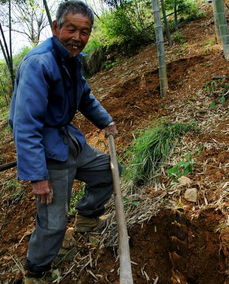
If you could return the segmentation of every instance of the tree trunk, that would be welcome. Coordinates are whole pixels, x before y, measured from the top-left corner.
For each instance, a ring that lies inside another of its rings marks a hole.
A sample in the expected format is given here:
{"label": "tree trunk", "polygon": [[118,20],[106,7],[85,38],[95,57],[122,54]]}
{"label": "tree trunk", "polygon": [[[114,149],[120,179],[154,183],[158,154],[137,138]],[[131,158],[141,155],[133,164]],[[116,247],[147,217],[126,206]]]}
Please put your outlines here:
{"label": "tree trunk", "polygon": [[158,57],[159,63],[159,74],[160,88],[160,92],[161,96],[165,96],[168,88],[168,83],[166,65],[165,55],[164,44],[163,31],[161,22],[160,11],[158,0],[152,0],[152,5],[154,17],[154,25],[156,38],[157,50]]}
{"label": "tree trunk", "polygon": [[171,36],[168,23],[166,13],[164,2],[164,0],[161,0],[161,5],[163,17],[165,29],[168,42],[169,42],[169,46],[172,46],[172,43]]}
{"label": "tree trunk", "polygon": [[225,17],[224,1],[222,0],[213,0],[213,10],[215,21],[216,29],[216,33],[220,32],[219,33],[218,37],[219,37],[221,41],[223,46],[224,56],[227,61],[229,61],[229,33],[226,16]]}
{"label": "tree trunk", "polygon": [[220,41],[220,34],[218,25],[217,20],[217,13],[215,7],[215,6],[212,2],[213,10],[214,21],[215,25],[214,24],[215,28],[216,38],[217,43],[220,43],[221,39]]}

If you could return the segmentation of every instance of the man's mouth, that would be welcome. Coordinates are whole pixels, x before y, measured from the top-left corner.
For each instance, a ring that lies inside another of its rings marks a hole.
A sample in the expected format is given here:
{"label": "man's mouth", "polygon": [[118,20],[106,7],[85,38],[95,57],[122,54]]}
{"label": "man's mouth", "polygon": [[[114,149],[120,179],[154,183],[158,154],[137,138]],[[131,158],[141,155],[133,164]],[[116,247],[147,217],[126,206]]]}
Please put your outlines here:
{"label": "man's mouth", "polygon": [[69,42],[68,44],[67,44],[69,48],[76,50],[81,49],[81,45],[78,43]]}

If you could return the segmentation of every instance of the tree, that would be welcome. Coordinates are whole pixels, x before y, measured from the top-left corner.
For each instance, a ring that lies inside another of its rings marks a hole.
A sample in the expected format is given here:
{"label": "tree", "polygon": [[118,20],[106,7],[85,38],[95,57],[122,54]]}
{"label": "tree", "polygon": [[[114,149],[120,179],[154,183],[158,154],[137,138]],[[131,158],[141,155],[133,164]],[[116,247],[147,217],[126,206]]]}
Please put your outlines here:
{"label": "tree", "polygon": [[166,66],[165,55],[164,45],[163,32],[162,23],[161,25],[160,7],[158,1],[159,0],[152,0],[152,5],[154,17],[154,25],[156,38],[157,50],[158,57],[159,63],[159,74],[160,88],[160,92],[161,96],[165,96],[168,88],[168,83]]}
{"label": "tree", "polygon": [[221,40],[223,47],[224,52],[224,56],[226,60],[229,60],[229,33],[226,16],[225,17],[224,1],[222,0],[213,0],[213,10],[215,21],[216,31],[217,37]]}
{"label": "tree", "polygon": [[[31,44],[36,45],[39,41],[42,30],[47,26],[48,22],[45,12],[44,5],[38,0],[0,0],[1,9],[0,10],[1,19],[0,30],[0,47],[6,63],[10,75],[12,87],[13,89],[14,81],[14,70],[13,66],[12,45],[12,30],[22,34],[26,35],[29,40]],[[3,24],[8,30],[8,43],[6,37],[6,31],[3,30]],[[47,15],[51,17],[47,7]],[[43,0],[46,4],[47,5],[46,0]]]}
{"label": "tree", "polygon": [[[23,1],[19,3],[14,1],[12,6],[13,10],[14,17],[13,19],[12,30],[25,35],[28,39],[29,41],[32,45],[36,45],[39,43],[40,37],[42,31],[48,24],[48,20],[45,13],[45,10],[43,2],[38,0],[30,0],[28,1]],[[16,27],[20,25],[20,29]]]}
{"label": "tree", "polygon": [[[48,24],[48,20],[51,13],[47,13],[48,17],[46,16],[44,3],[45,5],[46,1],[38,0],[0,0],[1,9],[0,10],[0,14],[2,19],[1,24],[9,29],[11,24],[11,30],[24,35],[32,45],[38,44],[40,39],[41,33]],[[6,10],[4,3],[11,3],[11,8],[8,10]],[[9,14],[13,15],[11,21],[7,21]],[[49,4],[49,5],[53,7],[54,2]],[[48,1],[51,2],[53,1]]]}
{"label": "tree", "polygon": [[177,30],[178,30],[180,20],[182,20],[183,16],[196,16],[199,12],[199,7],[198,1],[192,0],[164,0],[165,9],[170,12],[173,11],[173,12],[168,15],[174,15],[174,29]]}

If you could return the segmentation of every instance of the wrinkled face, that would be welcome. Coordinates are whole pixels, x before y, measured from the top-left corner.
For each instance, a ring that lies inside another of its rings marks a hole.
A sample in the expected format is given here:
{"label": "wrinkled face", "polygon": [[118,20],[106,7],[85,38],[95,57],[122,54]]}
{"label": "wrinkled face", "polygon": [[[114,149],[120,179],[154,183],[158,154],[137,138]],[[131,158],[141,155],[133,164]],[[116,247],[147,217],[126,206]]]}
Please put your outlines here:
{"label": "wrinkled face", "polygon": [[91,22],[89,18],[88,17],[81,14],[74,14],[70,13],[65,16],[65,20],[61,28],[58,28],[56,21],[53,22],[53,33],[60,41],[70,53],[74,56],[78,55],[83,49],[87,43],[91,32]]}

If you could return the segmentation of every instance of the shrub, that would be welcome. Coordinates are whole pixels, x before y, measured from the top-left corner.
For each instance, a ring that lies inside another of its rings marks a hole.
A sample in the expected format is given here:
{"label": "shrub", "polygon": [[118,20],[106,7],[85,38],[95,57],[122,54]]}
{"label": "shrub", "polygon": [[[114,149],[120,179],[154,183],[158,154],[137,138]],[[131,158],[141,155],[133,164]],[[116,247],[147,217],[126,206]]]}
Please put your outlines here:
{"label": "shrub", "polygon": [[133,1],[123,5],[116,10],[112,10],[101,16],[100,29],[104,43],[104,45],[111,45],[115,44],[124,46],[124,50],[128,52],[139,47],[144,44],[148,43],[152,40],[154,36],[152,18],[152,12],[150,6],[146,5],[145,1]]}
{"label": "shrub", "polygon": [[89,53],[91,53],[98,49],[102,47],[102,43],[99,40],[99,39],[93,37],[93,34],[86,46],[84,50],[84,52],[88,54]]}
{"label": "shrub", "polygon": [[8,105],[10,101],[10,95],[12,91],[12,86],[9,72],[6,64],[4,61],[0,61],[0,108],[1,108]]}
{"label": "shrub", "polygon": [[[5,106],[9,105],[12,92],[12,85],[10,77],[9,71],[5,62],[4,60],[0,61],[0,106],[1,108]],[[24,47],[19,53],[13,57],[14,67],[14,72],[15,72],[24,56],[28,53],[30,49],[29,47]]]}
{"label": "shrub", "polygon": [[174,32],[172,35],[172,38],[174,42],[181,44],[184,44],[186,41],[184,37],[181,33],[177,31],[178,32]]}

